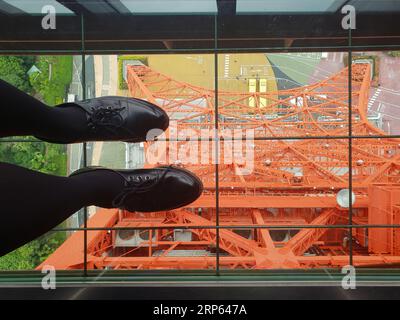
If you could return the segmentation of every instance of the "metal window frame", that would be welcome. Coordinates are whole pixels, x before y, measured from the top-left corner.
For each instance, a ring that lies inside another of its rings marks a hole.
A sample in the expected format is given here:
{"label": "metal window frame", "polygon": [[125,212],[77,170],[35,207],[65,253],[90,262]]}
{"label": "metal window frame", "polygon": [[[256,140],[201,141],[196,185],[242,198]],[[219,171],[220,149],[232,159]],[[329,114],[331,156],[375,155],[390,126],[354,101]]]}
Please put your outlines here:
{"label": "metal window frame", "polygon": [[[228,226],[221,226],[219,222],[219,164],[215,163],[216,221],[215,225],[195,227],[199,229],[215,229],[217,237],[216,242],[216,269],[211,271],[175,271],[162,272],[156,271],[136,272],[137,276],[130,273],[115,271],[99,272],[87,269],[87,232],[98,230],[133,230],[142,229],[155,230],[163,227],[107,228],[87,228],[88,212],[87,207],[84,208],[84,228],[55,228],[49,232],[73,231],[84,232],[84,270],[62,272],[66,279],[72,280],[81,283],[89,283],[93,281],[93,277],[99,282],[99,276],[102,280],[117,281],[124,279],[141,279],[142,276],[159,281],[167,280],[169,274],[183,281],[198,274],[202,281],[209,279],[221,279],[225,277],[231,277],[236,280],[253,278],[266,279],[280,279],[282,273],[286,279],[295,273],[298,278],[311,276],[316,280],[326,278],[320,274],[326,275],[326,270],[317,269],[304,273],[297,271],[292,272],[280,271],[252,271],[250,276],[248,272],[239,270],[229,272],[225,270],[221,271],[219,267],[219,251],[220,239],[219,230],[232,228]],[[348,89],[349,93],[349,128],[348,135],[326,137],[322,136],[312,137],[301,136],[291,137],[261,137],[256,140],[300,140],[323,139],[348,139],[349,153],[349,191],[353,191],[352,170],[352,143],[354,139],[373,139],[400,138],[400,135],[372,136],[362,136],[352,135],[352,54],[358,47],[352,45],[352,33],[349,29],[348,36],[348,45],[343,47],[329,47],[329,49],[342,51],[348,53],[349,71],[348,79],[349,83]],[[46,54],[50,53],[80,55],[82,59],[82,87],[86,89],[86,69],[85,58],[87,54],[114,53],[184,53],[189,52],[210,53],[210,49],[188,49],[176,50],[170,49],[150,51],[146,50],[86,50],[85,17],[81,14],[81,51],[49,50],[15,50],[15,54]],[[214,15],[214,47],[211,52],[214,56],[215,121],[216,135],[211,140],[215,142],[214,146],[218,158],[220,138],[217,133],[219,120],[218,105],[218,55],[232,50],[218,48],[218,15]],[[316,228],[337,229],[348,229],[350,234],[357,228],[367,229],[374,228],[400,228],[400,225],[354,225],[352,221],[353,217],[353,206],[351,203],[348,212],[349,224],[328,226],[324,225],[302,226],[292,226],[298,229],[312,229]],[[15,279],[11,281],[36,281],[37,272],[33,271],[0,272],[0,285],[4,279]],[[237,52],[305,52],[305,47],[276,48],[238,48]],[[29,137],[30,138],[6,138],[0,139],[0,143],[26,142],[31,143],[46,143]],[[289,228],[286,226],[269,225],[258,226],[235,225],[235,229],[264,229],[271,228],[278,229]],[[365,269],[366,279],[375,280],[368,274],[386,275],[387,273],[379,269],[373,269],[369,271]],[[342,273],[330,268],[328,280],[337,280]],[[83,142],[83,162],[86,167],[88,163],[87,144]],[[353,247],[350,241],[349,254],[349,265],[353,265]],[[400,279],[400,269],[394,269],[390,274],[396,279]],[[386,50],[400,49],[399,45],[385,46]],[[314,47],[312,51],[326,50],[326,47]],[[83,90],[83,99],[86,99],[86,90]],[[14,53],[7,49],[6,54]],[[186,227],[177,225],[177,229]],[[203,274],[207,278],[201,278]]]}

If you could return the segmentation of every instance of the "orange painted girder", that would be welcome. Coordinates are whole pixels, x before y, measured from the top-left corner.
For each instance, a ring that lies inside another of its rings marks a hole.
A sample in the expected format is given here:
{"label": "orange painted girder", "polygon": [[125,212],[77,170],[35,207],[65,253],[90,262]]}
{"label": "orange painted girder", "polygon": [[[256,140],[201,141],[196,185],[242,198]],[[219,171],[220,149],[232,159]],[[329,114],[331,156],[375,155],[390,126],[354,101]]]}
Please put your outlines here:
{"label": "orange painted girder", "polygon": [[[230,196],[222,195],[219,198],[219,204],[220,208],[337,208],[336,196],[274,196],[262,195],[258,196],[246,195],[234,195]],[[216,201],[214,195],[204,195],[200,198],[186,207],[188,208],[215,208]],[[355,203],[354,208],[368,208],[368,197],[359,197]]]}
{"label": "orange painted girder", "polygon": [[[156,269],[211,269],[216,267],[216,257],[107,257],[103,258],[97,257],[92,257],[90,262],[101,268],[108,267],[114,267],[120,265],[132,268],[140,267],[145,269],[150,267]],[[342,267],[349,264],[349,256],[315,256],[313,257],[295,257],[302,268],[335,267]],[[360,267],[375,266],[389,264],[400,265],[400,257],[366,256],[356,256],[353,256],[353,264]],[[255,257],[228,257],[222,256],[219,260],[220,265],[226,267],[242,264],[248,265],[250,268],[254,268],[256,261]]]}
{"label": "orange painted girder", "polygon": [[[347,140],[308,140],[254,141],[254,172],[249,176],[237,176],[238,164],[226,165],[221,161],[219,168],[220,195],[219,200],[221,224],[233,226],[251,218],[255,211],[262,208],[263,214],[256,214],[254,224],[271,224],[268,215],[279,214],[277,224],[293,226],[296,222],[293,217],[317,224],[327,225],[336,223],[327,210],[334,209],[346,217],[347,211],[338,211],[335,195],[338,190],[348,187],[348,160]],[[254,129],[255,137],[278,137],[299,136],[303,137],[348,136],[348,70],[344,69],[321,82],[307,86],[278,92],[249,94],[245,92],[218,92],[218,109],[220,116],[219,135],[223,136],[222,129]],[[301,256],[313,245],[328,250],[342,252],[338,235],[334,233],[334,245],[323,242],[324,231],[309,228],[300,232],[288,242],[274,242],[269,236],[269,230],[263,230],[259,235],[263,241],[249,240],[229,230],[220,230],[220,248],[232,255],[219,257],[222,268],[291,268],[340,267],[349,263],[348,257],[341,254],[337,256]],[[215,124],[215,91],[177,81],[146,66],[130,66],[128,70],[128,87],[133,96],[158,104],[168,112],[174,121],[174,115],[178,115],[177,129],[192,129],[192,133],[198,134],[200,128],[213,128]],[[355,223],[365,223],[369,204],[373,201],[381,201],[383,206],[388,204],[380,199],[372,199],[368,194],[368,187],[376,182],[392,184],[400,183],[400,139],[355,139],[353,143],[353,185],[357,193]],[[215,163],[203,166],[186,166],[204,181],[205,193],[199,200],[184,209],[168,212],[163,215],[144,215],[135,221],[135,216],[113,210],[100,210],[88,223],[89,227],[138,226],[162,226],[173,229],[174,225],[215,224]],[[88,268],[187,269],[204,269],[215,268],[216,257],[151,257],[153,251],[162,249],[164,254],[179,247],[179,242],[160,239],[154,242],[160,246],[149,249],[142,249],[144,256],[130,257],[125,253],[115,257],[102,256],[110,253],[110,236],[107,230],[88,231]],[[352,86],[353,90],[352,122],[354,135],[385,135],[383,131],[373,126],[367,118],[368,97],[370,89],[370,65],[357,64],[353,66]],[[58,268],[81,268],[83,261],[83,232],[76,232],[44,263],[52,264]],[[353,258],[356,266],[368,266],[400,263],[400,256],[361,256],[356,254]],[[193,233],[205,243],[204,249],[211,253],[210,244],[215,244],[216,236],[215,230],[192,229]],[[164,154],[170,155],[179,144],[170,143]],[[396,235],[385,233],[375,241],[384,241],[388,235],[397,241]],[[209,215],[208,219],[198,216],[199,208]],[[260,104],[260,98],[266,99],[268,105],[262,108]],[[225,151],[225,143],[220,143],[220,152]],[[322,209],[320,215],[315,218],[316,208]],[[301,180],[296,180],[295,171],[301,174]],[[397,206],[393,206],[394,215],[400,212]],[[287,250],[276,250],[273,246],[279,246]],[[251,108],[249,101],[255,102],[255,106]]]}

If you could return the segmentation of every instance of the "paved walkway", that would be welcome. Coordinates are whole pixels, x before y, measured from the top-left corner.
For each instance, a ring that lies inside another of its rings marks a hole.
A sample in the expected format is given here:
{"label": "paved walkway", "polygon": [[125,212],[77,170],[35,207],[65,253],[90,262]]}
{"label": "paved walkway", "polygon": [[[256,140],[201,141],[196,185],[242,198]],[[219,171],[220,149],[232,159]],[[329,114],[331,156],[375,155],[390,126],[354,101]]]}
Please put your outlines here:
{"label": "paved walkway", "polygon": [[382,115],[384,130],[389,134],[400,134],[400,57],[391,57],[386,53],[379,53],[380,61],[380,69],[379,73],[380,77],[379,81],[381,85],[377,88],[374,88],[373,96],[371,95],[373,102],[370,108],[376,108],[376,111]]}
{"label": "paved walkway", "polygon": [[[117,95],[118,77],[118,60],[116,55],[95,55],[94,58],[94,69],[96,82],[95,83],[95,93],[96,97],[104,96]],[[104,143],[102,142],[95,142],[93,148],[93,153],[91,161],[91,165],[99,165],[103,149]]]}
{"label": "paved walkway", "polygon": [[[91,98],[112,95],[117,95],[118,77],[118,61],[116,55],[95,55],[95,56],[86,56],[86,98]],[[73,78],[70,87],[70,93],[76,95],[77,100],[83,100],[82,79],[82,61],[81,56],[74,56],[73,61]],[[69,171],[72,172],[82,167],[83,151],[82,144],[73,144],[68,146],[69,162]],[[99,165],[102,154],[106,151],[103,142],[88,143],[88,165]],[[79,214],[75,214],[68,222],[69,226],[74,227],[78,227],[82,222],[79,217]],[[95,212],[95,207],[89,207],[89,216]]]}
{"label": "paved walkway", "polygon": [[[95,82],[95,95],[96,97],[117,95],[118,77],[118,60],[116,55],[94,55],[94,72],[96,81]],[[108,151],[104,147],[104,142],[101,141],[93,143],[93,149],[92,156],[89,160],[92,166],[96,166],[100,165],[100,161],[103,153]],[[89,216],[93,215],[96,211],[96,207],[88,207]]]}

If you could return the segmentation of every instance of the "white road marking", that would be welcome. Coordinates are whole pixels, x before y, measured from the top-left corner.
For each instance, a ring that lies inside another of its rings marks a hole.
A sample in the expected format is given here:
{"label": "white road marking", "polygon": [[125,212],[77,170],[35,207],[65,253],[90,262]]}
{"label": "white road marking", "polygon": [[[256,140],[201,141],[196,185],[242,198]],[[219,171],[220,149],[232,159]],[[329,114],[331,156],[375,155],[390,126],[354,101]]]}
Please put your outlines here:
{"label": "white road marking", "polygon": [[228,54],[226,54],[224,58],[225,59],[224,61],[225,65],[224,72],[224,77],[227,78],[229,77],[230,61],[230,55]]}
{"label": "white road marking", "polygon": [[382,113],[385,117],[389,117],[396,120],[400,120],[400,118],[398,117],[393,116],[382,112]]}
{"label": "white road marking", "polygon": [[400,105],[396,105],[391,103],[379,100],[376,100],[384,104],[385,105],[387,105],[393,107],[400,108]]}
{"label": "white road marking", "polygon": [[380,87],[380,90],[382,90],[391,94],[398,95],[400,95],[400,92],[395,90],[383,87]]}
{"label": "white road marking", "polygon": [[379,96],[382,90],[379,87],[375,92],[371,99],[369,101],[368,106],[368,110],[371,109]]}

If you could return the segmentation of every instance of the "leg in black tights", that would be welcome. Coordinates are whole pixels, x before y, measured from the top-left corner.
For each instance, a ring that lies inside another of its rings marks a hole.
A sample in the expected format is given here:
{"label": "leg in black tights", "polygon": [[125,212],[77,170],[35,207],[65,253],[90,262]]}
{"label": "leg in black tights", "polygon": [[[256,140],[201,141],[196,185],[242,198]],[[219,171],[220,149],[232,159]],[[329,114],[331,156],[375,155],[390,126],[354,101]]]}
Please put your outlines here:
{"label": "leg in black tights", "polygon": [[107,171],[88,173],[83,176],[79,175],[66,178],[43,174],[13,165],[0,162],[0,189],[1,211],[0,238],[0,256],[9,252],[51,230],[81,208],[85,206],[94,205],[106,207],[111,203],[113,198],[120,192],[123,182],[120,176]]}
{"label": "leg in black tights", "polygon": [[0,137],[32,135],[55,140],[59,139],[63,141],[69,138],[76,139],[86,127],[86,116],[83,110],[79,107],[61,108],[52,108],[0,79]]}
{"label": "leg in black tights", "polygon": [[[116,175],[106,172],[83,179],[79,176],[68,178],[46,175],[5,163],[0,163],[0,197],[2,210],[0,232],[0,256],[5,254],[49,231],[85,205],[102,205],[112,200],[108,199],[120,191],[122,179]],[[86,123],[86,116],[80,108],[52,108],[0,79],[0,137],[12,136],[33,135],[54,139],[79,136]]]}

